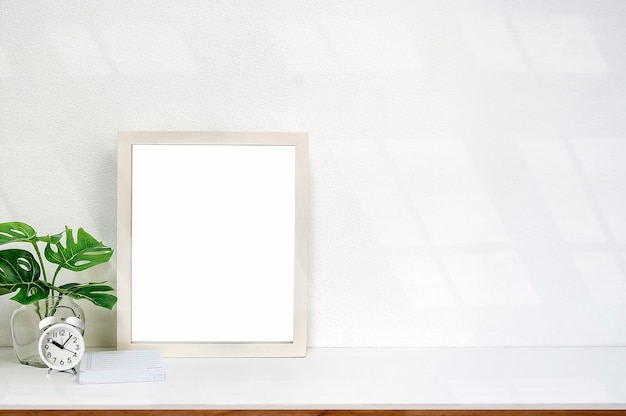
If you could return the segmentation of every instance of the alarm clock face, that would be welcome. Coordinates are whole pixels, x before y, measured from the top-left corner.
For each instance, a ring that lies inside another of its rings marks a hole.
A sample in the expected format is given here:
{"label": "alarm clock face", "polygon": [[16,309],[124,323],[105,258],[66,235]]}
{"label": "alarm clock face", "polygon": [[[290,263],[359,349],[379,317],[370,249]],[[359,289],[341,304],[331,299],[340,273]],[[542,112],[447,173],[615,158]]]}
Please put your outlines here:
{"label": "alarm clock face", "polygon": [[52,369],[60,371],[69,370],[77,365],[85,352],[85,345],[83,337],[79,329],[66,323],[57,323],[45,329],[42,334],[39,340],[39,354],[45,364]]}

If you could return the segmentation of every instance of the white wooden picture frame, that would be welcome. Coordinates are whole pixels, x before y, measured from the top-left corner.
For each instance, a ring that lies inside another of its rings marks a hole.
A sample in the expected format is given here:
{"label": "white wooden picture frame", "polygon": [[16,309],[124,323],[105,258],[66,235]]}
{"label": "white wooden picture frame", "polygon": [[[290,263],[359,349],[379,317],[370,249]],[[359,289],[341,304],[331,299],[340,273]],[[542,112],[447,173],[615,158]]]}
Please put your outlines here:
{"label": "white wooden picture frame", "polygon": [[118,132],[118,292],[117,331],[118,349],[158,349],[165,357],[242,356],[294,357],[306,355],[308,199],[308,137],[305,133],[139,132]]}

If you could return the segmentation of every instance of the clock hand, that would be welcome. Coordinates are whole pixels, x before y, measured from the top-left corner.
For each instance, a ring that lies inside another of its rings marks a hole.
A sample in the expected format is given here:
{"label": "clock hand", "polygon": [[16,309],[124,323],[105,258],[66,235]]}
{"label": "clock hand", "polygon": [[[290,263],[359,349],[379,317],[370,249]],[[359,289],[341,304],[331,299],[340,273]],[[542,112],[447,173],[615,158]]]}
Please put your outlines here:
{"label": "clock hand", "polygon": [[63,345],[60,344],[54,340],[49,341],[54,345],[60,349],[65,349]]}
{"label": "clock hand", "polygon": [[62,346],[63,349],[65,349],[65,346],[69,341],[72,337],[71,333],[70,335],[67,340],[66,340]]}

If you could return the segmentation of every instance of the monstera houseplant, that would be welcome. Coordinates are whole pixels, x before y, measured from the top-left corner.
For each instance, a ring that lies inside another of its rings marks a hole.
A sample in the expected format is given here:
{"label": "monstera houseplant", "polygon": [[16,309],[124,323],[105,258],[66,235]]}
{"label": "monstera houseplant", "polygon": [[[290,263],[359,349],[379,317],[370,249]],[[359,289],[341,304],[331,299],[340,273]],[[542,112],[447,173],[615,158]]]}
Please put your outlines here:
{"label": "monstera houseplant", "polygon": [[[0,245],[10,244],[10,248],[0,250],[0,295],[15,294],[10,298],[22,305],[13,314],[11,321],[11,331],[14,347],[21,363],[37,366],[43,366],[37,354],[37,342],[39,334],[38,322],[46,316],[58,316],[62,318],[73,315],[84,321],[82,308],[73,301],[85,299],[100,307],[112,309],[117,301],[117,297],[110,293],[114,289],[103,282],[90,282],[84,283],[74,282],[61,284],[57,283],[57,278],[62,269],[74,272],[80,272],[109,261],[114,250],[98,241],[80,227],[76,233],[66,226],[64,231],[58,234],[41,236],[29,225],[21,222],[0,223]],[[54,271],[51,275],[46,268],[54,264]],[[25,244],[33,251],[16,247]]]}

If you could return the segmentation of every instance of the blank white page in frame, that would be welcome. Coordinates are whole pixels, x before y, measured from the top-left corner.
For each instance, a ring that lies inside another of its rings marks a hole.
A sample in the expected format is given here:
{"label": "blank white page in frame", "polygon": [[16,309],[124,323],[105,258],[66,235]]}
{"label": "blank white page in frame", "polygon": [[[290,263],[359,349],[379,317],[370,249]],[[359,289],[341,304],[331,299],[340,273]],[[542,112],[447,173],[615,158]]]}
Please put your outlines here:
{"label": "blank white page in frame", "polygon": [[[289,346],[302,340],[300,311],[303,291],[294,275],[302,268],[301,260],[295,261],[295,254],[302,250],[297,234],[299,199],[296,144],[283,141],[274,145],[263,136],[258,143],[253,134],[225,134],[210,133],[187,140],[183,132],[181,138],[129,143],[131,172],[130,189],[130,256],[129,284],[120,285],[120,291],[128,289],[128,297],[120,296],[120,305],[130,305],[121,313],[130,315],[130,322],[118,323],[118,348],[157,347],[167,356],[303,355],[301,345],[298,353],[289,352]],[[287,345],[273,352],[265,347]],[[213,345],[217,348],[202,348]]]}

